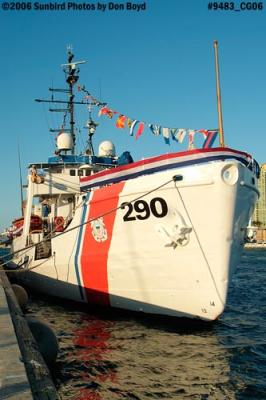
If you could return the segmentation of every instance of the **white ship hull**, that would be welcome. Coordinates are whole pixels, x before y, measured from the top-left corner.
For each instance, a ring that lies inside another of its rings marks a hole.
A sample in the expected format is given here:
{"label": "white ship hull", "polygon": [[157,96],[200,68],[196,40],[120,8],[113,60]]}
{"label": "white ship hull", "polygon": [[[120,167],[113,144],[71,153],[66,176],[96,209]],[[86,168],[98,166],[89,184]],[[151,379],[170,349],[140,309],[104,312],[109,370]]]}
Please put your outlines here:
{"label": "white ship hull", "polygon": [[[83,203],[76,211],[73,219],[65,231],[51,239],[51,257],[36,259],[36,246],[17,253],[13,261],[20,265],[24,263],[25,272],[18,274],[22,280],[39,291],[68,299],[148,313],[216,320],[225,308],[230,279],[238,263],[244,242],[245,230],[258,197],[256,186],[256,171],[249,164],[249,155],[228,149],[215,149],[215,151],[191,151],[175,158],[171,155],[135,163],[83,179],[81,185],[89,190]],[[25,234],[13,240],[12,252],[19,250],[25,246]],[[37,234],[32,233],[30,238],[37,243]]]}

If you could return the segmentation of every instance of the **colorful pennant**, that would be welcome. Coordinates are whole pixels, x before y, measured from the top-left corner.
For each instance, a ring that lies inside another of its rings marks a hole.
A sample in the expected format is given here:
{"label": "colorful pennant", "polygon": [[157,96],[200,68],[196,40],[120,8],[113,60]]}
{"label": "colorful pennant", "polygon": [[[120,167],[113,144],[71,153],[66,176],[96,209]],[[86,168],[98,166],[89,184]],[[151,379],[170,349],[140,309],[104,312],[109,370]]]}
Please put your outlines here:
{"label": "colorful pennant", "polygon": [[135,127],[139,121],[135,120],[133,120],[132,122],[131,120],[130,129],[130,134],[132,137],[134,130]]}
{"label": "colorful pennant", "polygon": [[188,134],[189,136],[189,150],[193,150],[195,148],[194,143],[194,136],[196,132],[195,130],[189,130]]}
{"label": "colorful pennant", "polygon": [[162,133],[166,144],[170,144],[170,129],[168,128],[162,128]]}
{"label": "colorful pennant", "polygon": [[214,130],[198,129],[197,130],[184,128],[173,128],[163,127],[157,124],[147,124],[138,120],[129,118],[123,114],[117,112],[109,108],[106,103],[100,102],[87,91],[84,86],[82,87],[78,87],[79,92],[81,90],[87,94],[86,99],[90,98],[99,109],[98,116],[107,115],[111,120],[115,114],[119,114],[115,124],[117,128],[122,129],[126,127],[129,128],[129,133],[132,137],[134,134],[134,132],[137,128],[135,139],[137,139],[143,134],[146,124],[151,131],[153,135],[158,136],[162,135],[166,144],[170,144],[170,138],[177,142],[182,143],[187,134],[188,136],[189,146],[189,150],[195,149],[194,138],[195,134],[200,133],[204,139],[203,148],[211,148],[218,134],[218,130]]}
{"label": "colorful pennant", "polygon": [[121,129],[125,128],[126,116],[122,115],[120,115],[117,120],[116,123],[116,127],[119,128],[123,128]]}
{"label": "colorful pennant", "polygon": [[138,128],[135,139],[139,139],[137,138],[140,137],[143,132],[144,128],[144,126],[145,126],[143,122],[140,122]]}
{"label": "colorful pennant", "polygon": [[149,127],[152,132],[155,136],[159,136],[161,133],[161,126],[153,124],[149,124]]}
{"label": "colorful pennant", "polygon": [[205,142],[203,144],[203,148],[211,148],[214,142],[218,135],[218,131],[216,130],[210,130],[207,135],[206,138]]}

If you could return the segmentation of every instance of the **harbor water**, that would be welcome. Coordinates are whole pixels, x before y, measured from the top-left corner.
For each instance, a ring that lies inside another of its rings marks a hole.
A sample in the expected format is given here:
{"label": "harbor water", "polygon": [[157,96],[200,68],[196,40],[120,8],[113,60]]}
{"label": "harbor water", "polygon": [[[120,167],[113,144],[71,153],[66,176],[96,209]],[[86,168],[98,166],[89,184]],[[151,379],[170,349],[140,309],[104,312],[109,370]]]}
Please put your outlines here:
{"label": "harbor water", "polygon": [[244,251],[241,263],[237,269],[230,288],[227,309],[220,319],[214,323],[193,324],[176,319],[141,316],[124,312],[87,309],[79,305],[32,294],[28,309],[29,313],[46,322],[52,327],[58,339],[60,350],[53,374],[60,395],[63,400],[109,400],[128,399],[139,400],[162,399],[266,399],[266,249],[249,249]]}

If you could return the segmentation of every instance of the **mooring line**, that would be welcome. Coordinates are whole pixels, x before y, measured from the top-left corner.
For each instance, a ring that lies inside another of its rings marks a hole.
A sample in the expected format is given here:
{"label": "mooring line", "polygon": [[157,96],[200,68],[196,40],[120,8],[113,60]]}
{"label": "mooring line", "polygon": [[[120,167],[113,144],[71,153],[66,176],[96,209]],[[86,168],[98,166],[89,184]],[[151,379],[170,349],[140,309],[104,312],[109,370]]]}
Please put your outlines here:
{"label": "mooring line", "polygon": [[206,263],[208,269],[215,288],[217,295],[223,306],[225,306],[225,304],[221,297],[213,274],[206,255],[204,250],[202,246],[198,235],[190,216],[184,201],[180,192],[179,188],[175,185],[180,198],[186,213],[191,225],[193,229],[198,243],[204,259]]}
{"label": "mooring line", "polygon": [[[124,202],[124,204],[105,212],[106,213],[100,214],[100,215],[80,224],[73,227],[69,229],[59,233],[55,236],[50,237],[46,237],[39,242],[26,246],[23,248],[19,250],[17,250],[2,257],[8,257],[9,261],[2,263],[2,267],[10,262],[10,257],[11,259],[15,258],[13,256],[20,253],[24,251],[25,252],[20,255],[22,256],[26,254],[28,250],[35,247],[41,243],[43,243],[49,241],[54,237],[58,238],[58,237],[70,232],[81,227],[94,221],[105,216],[117,211],[126,205],[125,204]],[[127,202],[129,204],[134,202],[156,191],[165,186],[173,181],[174,182],[181,179],[176,178],[180,176],[178,176],[174,175],[171,179],[155,188]],[[15,272],[19,270],[12,270],[6,269],[6,271],[10,271]],[[22,270],[26,272],[26,269]],[[48,235],[51,236],[51,234]]]}

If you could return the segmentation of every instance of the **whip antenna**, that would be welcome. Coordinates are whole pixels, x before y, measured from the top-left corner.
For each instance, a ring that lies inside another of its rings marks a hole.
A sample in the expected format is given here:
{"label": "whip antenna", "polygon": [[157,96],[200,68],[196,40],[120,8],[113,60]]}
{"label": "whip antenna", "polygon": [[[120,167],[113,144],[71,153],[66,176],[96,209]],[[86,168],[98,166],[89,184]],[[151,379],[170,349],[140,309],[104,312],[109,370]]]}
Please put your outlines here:
{"label": "whip antenna", "polygon": [[19,172],[20,188],[20,194],[21,206],[21,210],[22,214],[21,214],[23,217],[23,191],[22,180],[21,165],[20,148],[19,144],[19,140],[17,140],[18,159]]}

